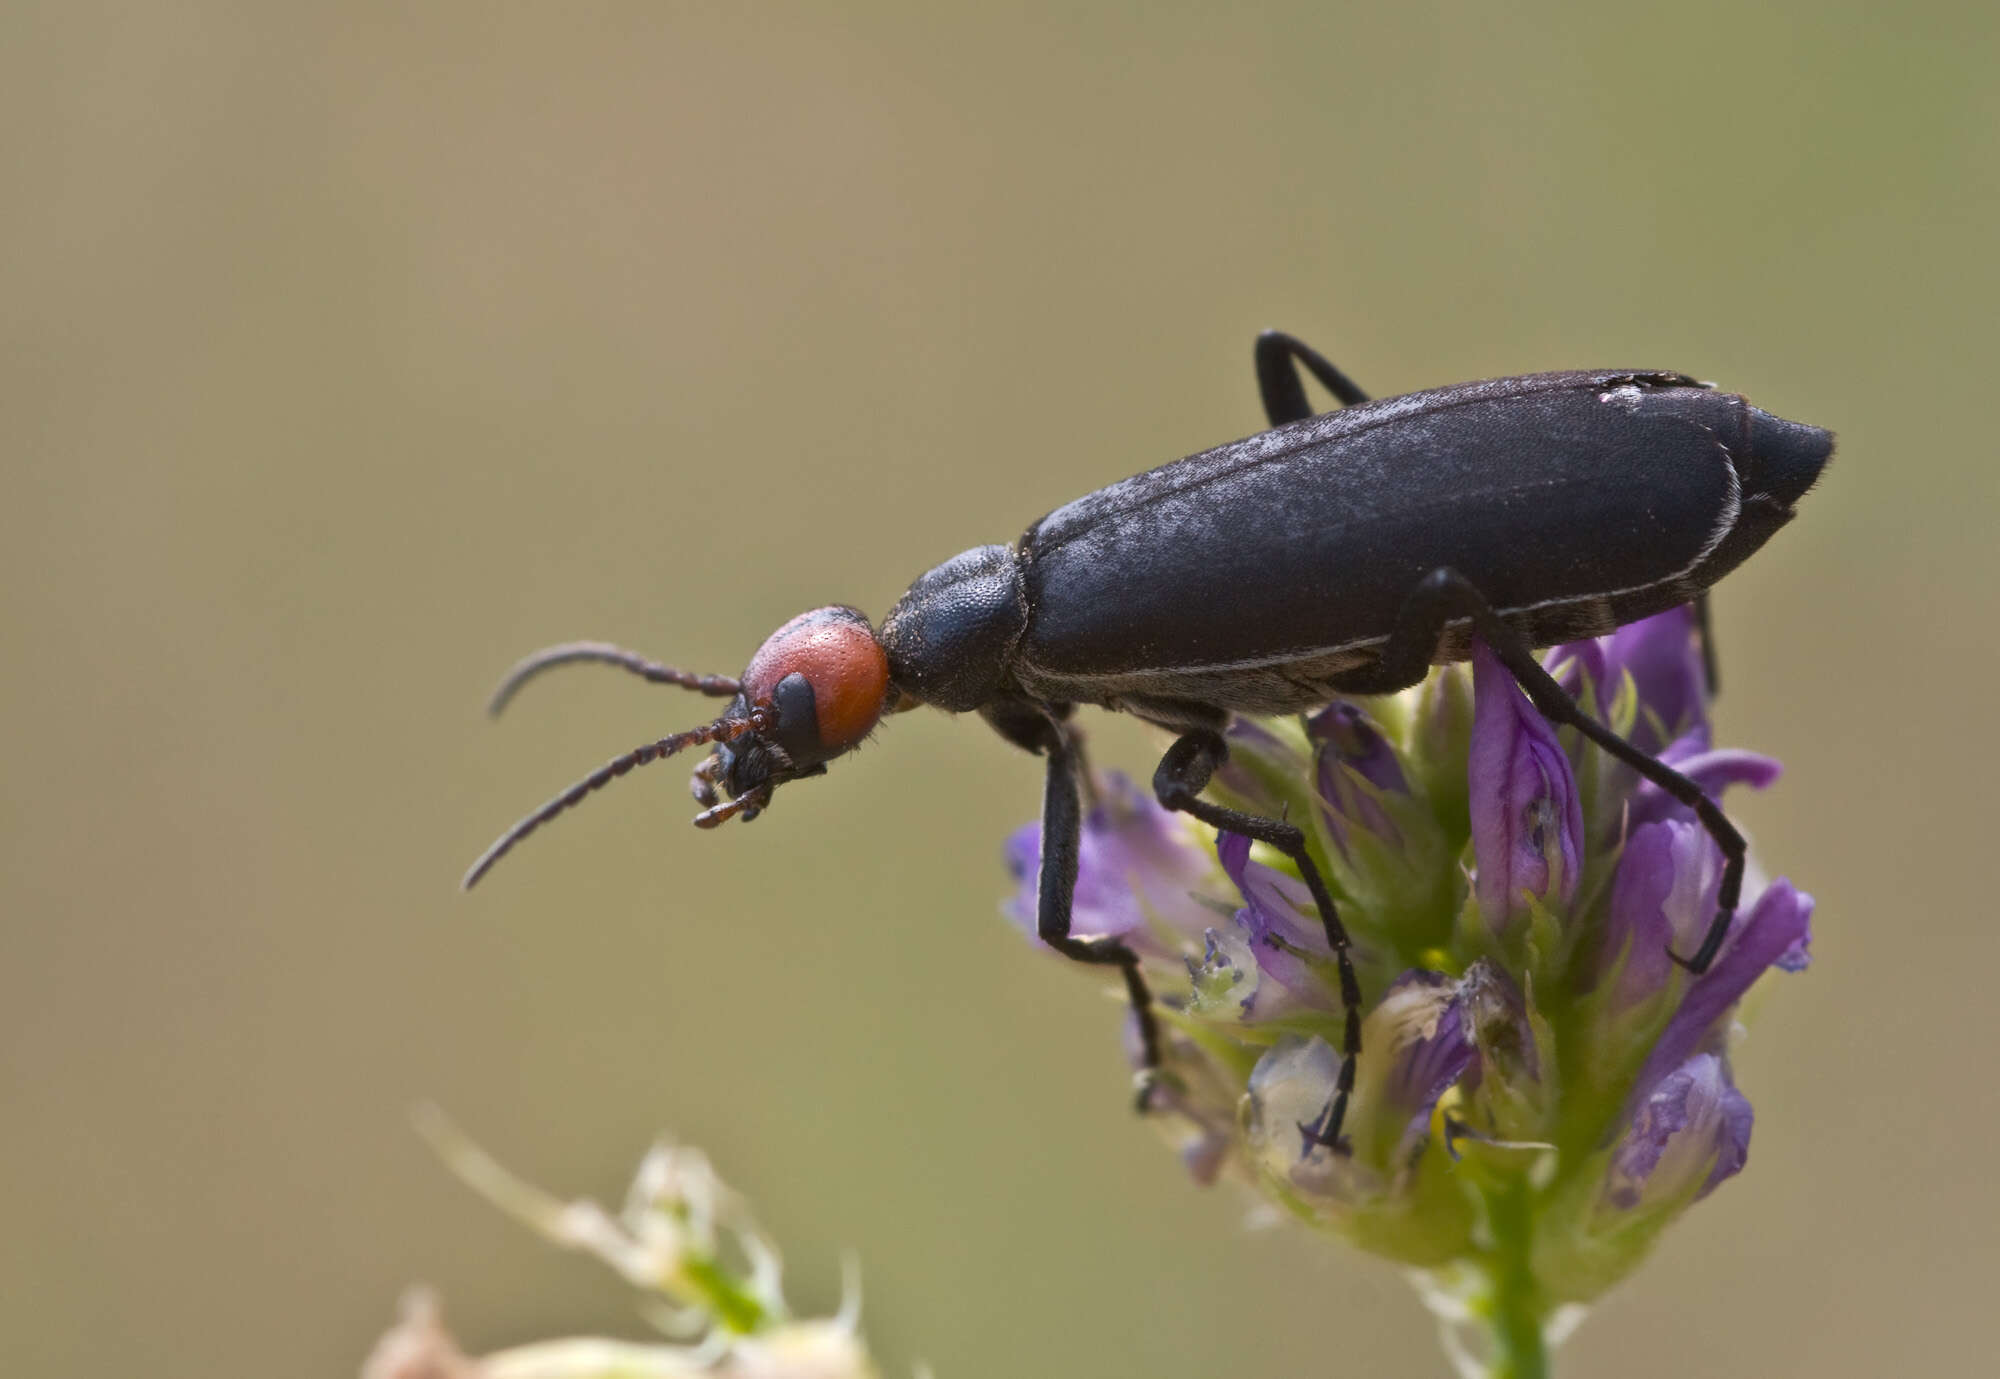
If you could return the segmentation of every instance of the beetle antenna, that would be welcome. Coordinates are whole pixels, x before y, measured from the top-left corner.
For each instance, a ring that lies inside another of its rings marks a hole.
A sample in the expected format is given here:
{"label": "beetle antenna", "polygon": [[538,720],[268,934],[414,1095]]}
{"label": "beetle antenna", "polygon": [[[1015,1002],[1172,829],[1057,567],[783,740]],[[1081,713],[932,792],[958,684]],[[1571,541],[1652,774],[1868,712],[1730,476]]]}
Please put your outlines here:
{"label": "beetle antenna", "polygon": [[761,706],[742,719],[723,719],[641,746],[613,759],[581,779],[507,830],[478,858],[461,880],[461,890],[470,890],[496,862],[523,839],[600,788],[637,767],[671,756],[690,746],[711,742],[729,742],[750,732],[769,729],[772,720],[769,711]]}
{"label": "beetle antenna", "polygon": [[742,684],[733,677],[695,674],[670,667],[610,643],[598,641],[578,641],[549,646],[529,655],[509,669],[487,705],[489,715],[497,716],[525,683],[546,669],[565,664],[592,662],[615,665],[654,683],[672,684],[714,697],[730,697],[740,692]]}

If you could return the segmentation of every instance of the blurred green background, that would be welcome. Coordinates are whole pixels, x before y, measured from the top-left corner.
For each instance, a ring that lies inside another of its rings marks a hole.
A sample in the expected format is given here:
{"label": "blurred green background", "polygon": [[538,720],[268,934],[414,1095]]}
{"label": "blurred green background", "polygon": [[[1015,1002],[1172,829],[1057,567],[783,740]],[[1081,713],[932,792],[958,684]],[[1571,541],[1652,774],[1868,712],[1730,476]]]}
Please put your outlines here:
{"label": "blurred green background", "polygon": [[[976,724],[916,713],[752,828],[696,835],[679,768],[630,780],[460,898],[457,874],[502,825],[611,752],[699,718],[702,702],[587,671],[538,687],[497,727],[479,705],[510,659],[549,640],[594,635],[729,674],[784,616],[832,600],[880,611],[928,565],[1111,479],[1259,428],[1249,341],[1272,324],[1316,342],[1377,393],[1547,367],[1650,364],[1688,370],[1840,432],[1841,454],[1795,526],[1721,589],[1722,739],[1781,755],[1791,775],[1771,798],[1737,801],[1766,863],[1819,895],[1818,964],[1767,1000],[1738,1070],[1760,1113],[1750,1170],[1693,1214],[1569,1346],[1568,1374],[1856,1375],[1989,1364],[1999,1196],[1990,861],[1999,471],[1991,437],[2000,156],[1994,10],[1961,5],[1367,6],[1044,8],[853,5],[839,13],[662,4],[63,4],[0,9],[0,617],[6,765],[0,819],[0,1369],[21,1374],[352,1373],[407,1281],[430,1280],[477,1349],[574,1329],[637,1330],[623,1291],[589,1263],[550,1252],[451,1182],[406,1123],[432,1097],[503,1158],[558,1190],[614,1194],[657,1127],[706,1146],[788,1247],[798,1296],[830,1309],[843,1246],[864,1261],[868,1330],[893,1372],[926,1357],[940,1375],[1439,1375],[1429,1322],[1393,1270],[1295,1231],[1247,1231],[1236,1191],[1197,1189],[1127,1106],[1115,1008],[997,919],[1000,838],[1037,808],[1039,769]],[[1141,767],[1148,740],[1104,723],[1101,753]]]}

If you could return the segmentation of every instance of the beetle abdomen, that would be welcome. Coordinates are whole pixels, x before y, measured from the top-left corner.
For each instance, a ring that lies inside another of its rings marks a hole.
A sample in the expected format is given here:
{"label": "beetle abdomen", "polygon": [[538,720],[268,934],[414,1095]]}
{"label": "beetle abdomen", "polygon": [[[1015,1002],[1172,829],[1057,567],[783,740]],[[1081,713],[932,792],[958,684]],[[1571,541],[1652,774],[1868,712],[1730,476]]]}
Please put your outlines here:
{"label": "beetle abdomen", "polygon": [[1723,571],[1703,567],[1737,522],[1743,491],[1729,448],[1748,433],[1747,404],[1678,375],[1600,372],[1540,375],[1464,385],[1348,408],[1202,453],[1109,487],[1057,510],[1032,527],[1021,545],[1031,621],[1017,651],[1016,677],[1033,692],[1168,693],[1209,685],[1201,700],[1222,707],[1267,706],[1283,683],[1310,683],[1369,658],[1420,579],[1442,565],[1456,568],[1539,643],[1591,633],[1683,601]]}

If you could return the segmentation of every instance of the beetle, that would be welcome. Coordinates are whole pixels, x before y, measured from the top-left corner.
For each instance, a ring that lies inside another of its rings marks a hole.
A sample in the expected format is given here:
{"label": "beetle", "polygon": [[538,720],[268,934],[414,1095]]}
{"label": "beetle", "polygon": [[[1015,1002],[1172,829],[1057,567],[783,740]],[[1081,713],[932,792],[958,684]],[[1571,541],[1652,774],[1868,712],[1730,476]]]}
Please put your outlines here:
{"label": "beetle", "polygon": [[[1716,959],[1739,899],[1747,851],[1741,834],[1695,783],[1588,715],[1536,659],[1534,649],[1589,636],[1694,601],[1712,678],[1706,591],[1783,527],[1832,456],[1832,433],[1772,415],[1684,374],[1646,369],[1560,372],[1466,383],[1375,402],[1325,357],[1282,331],[1259,335],[1253,357],[1270,430],[1159,467],[1075,500],[1038,520],[1016,542],[971,548],[918,577],[877,629],[854,607],[822,606],[786,622],[759,647],[740,678],[689,674],[603,642],[566,643],[531,655],[508,672],[490,707],[496,712],[527,680],[558,664],[595,661],[730,701],[718,719],[616,757],[513,826],[465,874],[468,889],[516,843],[614,778],[695,745],[713,745],[691,779],[701,828],[760,815],[780,785],[817,775],[870,734],[883,714],[923,706],[979,714],[1007,741],[1046,758],[1037,928],[1041,940],[1074,960],[1119,969],[1135,1014],[1148,1074],[1160,1064],[1160,1036],[1135,952],[1117,938],[1070,933],[1080,840],[1081,747],[1070,717],[1078,704],[1130,713],[1177,734],[1153,777],[1161,805],[1269,845],[1293,861],[1314,902],[1339,974],[1344,1026],[1337,1090],[1308,1133],[1337,1150],[1360,1047],[1361,993],[1337,907],[1296,826],[1200,798],[1225,757],[1229,715],[1302,713],[1336,696],[1394,693],[1484,642],[1549,721],[1571,726],[1693,811],[1726,858],[1716,914],[1694,954],[1674,959],[1698,977]],[[1309,372],[1342,406],[1314,416],[1303,375]]]}

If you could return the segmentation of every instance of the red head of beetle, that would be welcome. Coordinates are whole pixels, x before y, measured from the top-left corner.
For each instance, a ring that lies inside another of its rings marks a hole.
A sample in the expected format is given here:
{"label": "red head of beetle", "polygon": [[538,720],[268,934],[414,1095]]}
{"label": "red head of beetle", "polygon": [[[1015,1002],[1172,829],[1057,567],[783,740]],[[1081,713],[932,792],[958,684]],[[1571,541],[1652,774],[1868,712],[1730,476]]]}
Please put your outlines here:
{"label": "red head of beetle", "polygon": [[885,650],[865,615],[848,606],[829,606],[812,610],[786,622],[759,647],[740,679],[679,671],[608,643],[578,642],[549,647],[523,660],[508,673],[488,708],[496,714],[528,679],[556,665],[590,661],[615,665],[649,680],[731,698],[730,706],[713,722],[646,744],[606,763],[509,829],[469,870],[462,884],[469,887],[516,843],[602,786],[640,766],[707,742],[715,749],[694,771],[690,787],[704,809],[693,822],[707,828],[739,815],[747,822],[767,807],[777,784],[824,773],[825,763],[860,744],[888,706],[911,707],[917,702],[893,689]]}
{"label": "red head of beetle", "polygon": [[756,720],[754,730],[717,742],[714,754],[694,773],[694,794],[709,810],[695,822],[706,825],[728,817],[714,796],[717,784],[729,793],[746,821],[762,809],[776,784],[823,772],[825,763],[858,745],[873,729],[888,702],[890,687],[887,657],[866,616],[854,608],[835,605],[812,610],[787,621],[761,645],[742,674],[739,694],[722,720]]}

